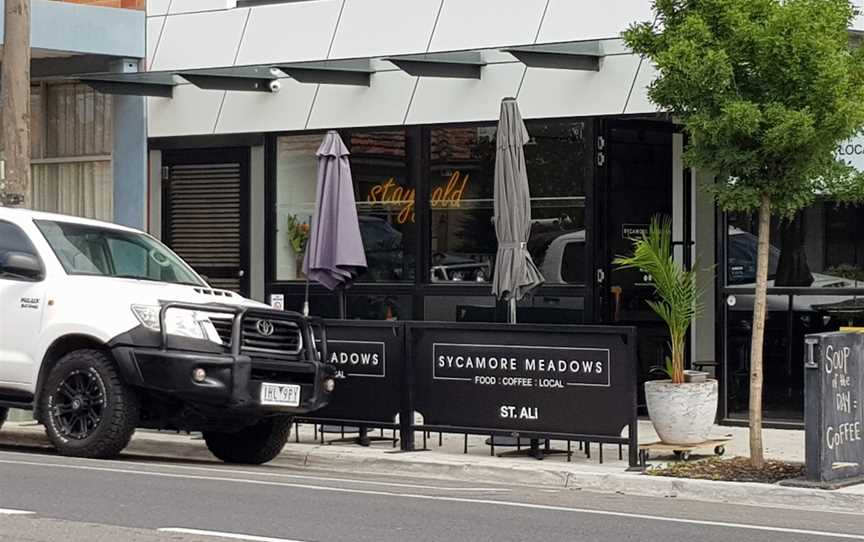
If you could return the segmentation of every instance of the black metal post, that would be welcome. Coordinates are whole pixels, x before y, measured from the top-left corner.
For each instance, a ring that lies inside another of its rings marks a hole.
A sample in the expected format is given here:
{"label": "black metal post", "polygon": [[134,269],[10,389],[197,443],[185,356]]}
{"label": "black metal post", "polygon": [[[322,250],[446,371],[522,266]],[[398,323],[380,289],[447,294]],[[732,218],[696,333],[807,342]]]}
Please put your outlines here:
{"label": "black metal post", "polygon": [[[403,384],[402,402],[400,413],[400,450],[405,451],[415,451],[414,417],[413,374],[413,338],[410,334],[410,328],[401,325],[393,328],[402,334],[402,343],[403,365],[402,370]],[[424,450],[425,448],[425,433],[424,435]]]}

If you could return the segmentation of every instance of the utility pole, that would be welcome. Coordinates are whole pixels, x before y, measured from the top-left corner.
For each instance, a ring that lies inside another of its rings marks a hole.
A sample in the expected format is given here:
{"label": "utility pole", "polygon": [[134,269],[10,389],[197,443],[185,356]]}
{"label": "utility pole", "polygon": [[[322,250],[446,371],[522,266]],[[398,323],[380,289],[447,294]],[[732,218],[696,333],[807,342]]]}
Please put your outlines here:
{"label": "utility pole", "polygon": [[0,166],[0,205],[29,208],[31,204],[31,190],[30,91],[30,66],[31,54],[30,47],[31,13],[30,0],[5,0],[5,17],[2,64],[0,71],[0,117],[2,121],[3,162]]}

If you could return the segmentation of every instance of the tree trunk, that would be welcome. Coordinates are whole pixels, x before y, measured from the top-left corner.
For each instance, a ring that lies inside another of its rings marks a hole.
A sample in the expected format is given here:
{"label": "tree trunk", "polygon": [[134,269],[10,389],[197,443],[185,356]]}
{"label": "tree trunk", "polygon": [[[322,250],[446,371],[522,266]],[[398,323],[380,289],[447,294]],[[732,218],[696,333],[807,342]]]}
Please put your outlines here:
{"label": "tree trunk", "polygon": [[0,68],[0,114],[2,118],[3,155],[5,162],[5,180],[0,179],[0,205],[29,208],[31,204],[31,152],[30,129],[30,36],[31,20],[30,0],[6,0],[2,68]]}
{"label": "tree trunk", "polygon": [[757,468],[764,467],[764,456],[762,436],[762,399],[763,377],[763,352],[767,299],[767,289],[770,237],[771,200],[769,195],[763,195],[759,215],[758,248],[756,279],[756,289],[754,302],[751,347],[750,364],[750,385],[749,408],[750,436],[750,450],[751,464]]}

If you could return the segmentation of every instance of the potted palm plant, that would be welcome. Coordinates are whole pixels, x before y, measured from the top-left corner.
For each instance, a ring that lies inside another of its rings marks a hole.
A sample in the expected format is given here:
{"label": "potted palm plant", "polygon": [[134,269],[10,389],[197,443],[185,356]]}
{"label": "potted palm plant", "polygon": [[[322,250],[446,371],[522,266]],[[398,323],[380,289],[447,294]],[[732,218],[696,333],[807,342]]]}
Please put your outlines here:
{"label": "potted palm plant", "polygon": [[687,379],[684,369],[686,337],[691,325],[701,308],[700,303],[701,292],[696,284],[695,270],[685,270],[673,257],[671,237],[671,220],[667,217],[654,217],[647,231],[633,239],[633,251],[631,256],[619,256],[614,262],[621,269],[637,269],[651,276],[655,290],[656,298],[647,302],[652,310],[666,323],[670,337],[669,345],[671,354],[667,359],[665,371],[669,379],[645,382],[645,395],[649,416],[658,435],[664,443],[684,445],[697,444],[708,439],[716,414],[718,399],[718,385],[715,379]]}

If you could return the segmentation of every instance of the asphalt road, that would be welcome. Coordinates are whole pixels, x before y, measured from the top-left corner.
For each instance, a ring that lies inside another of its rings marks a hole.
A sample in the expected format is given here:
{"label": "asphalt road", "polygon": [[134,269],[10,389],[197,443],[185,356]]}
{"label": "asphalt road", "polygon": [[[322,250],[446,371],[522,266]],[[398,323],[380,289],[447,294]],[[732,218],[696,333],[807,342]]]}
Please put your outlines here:
{"label": "asphalt road", "polygon": [[812,512],[800,509],[754,507],[576,491],[461,483],[449,481],[391,476],[335,473],[280,467],[229,467],[216,462],[155,460],[128,456],[116,461],[71,459],[29,450],[0,452],[0,541],[217,541],[221,539],[312,542],[469,541],[522,542],[528,540],[665,542],[683,540],[726,542],[730,540],[801,542],[840,540],[864,540],[864,514]]}

